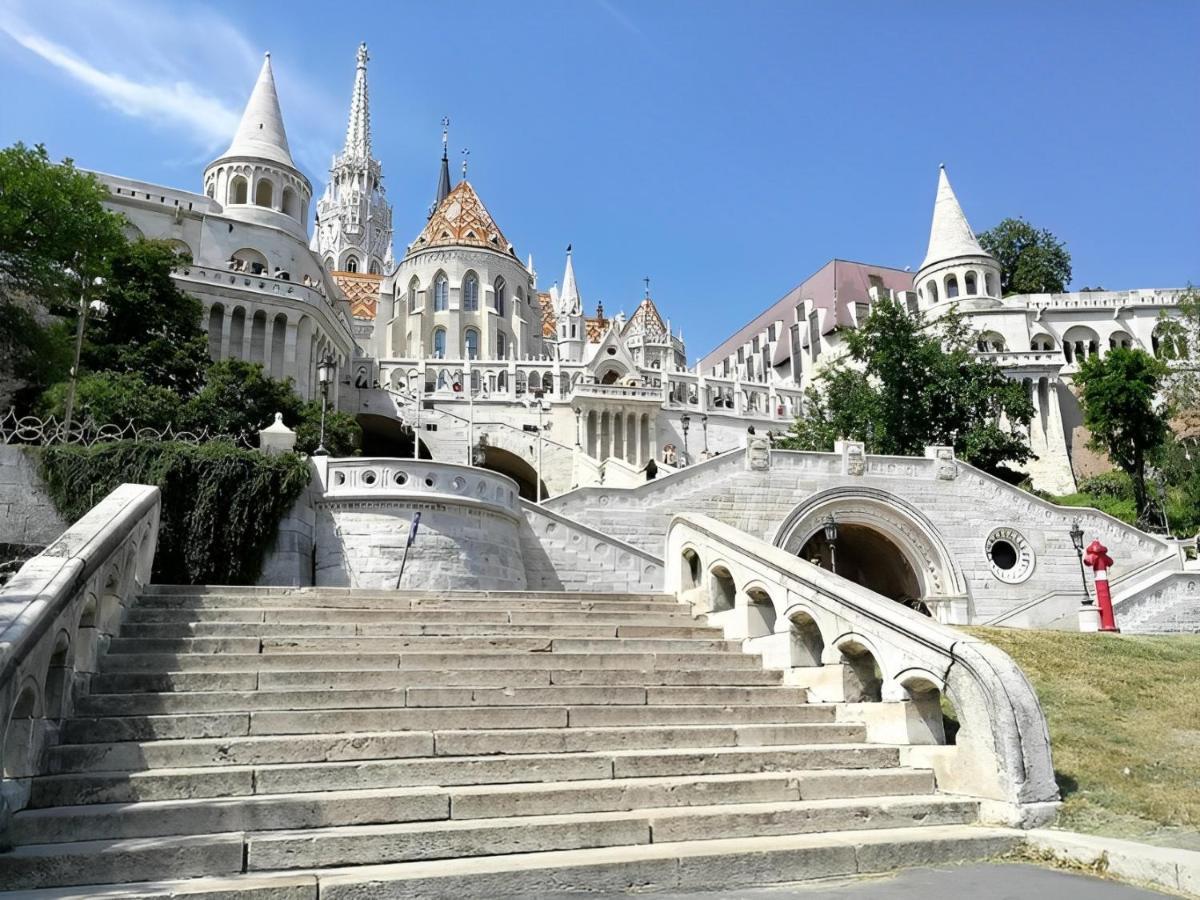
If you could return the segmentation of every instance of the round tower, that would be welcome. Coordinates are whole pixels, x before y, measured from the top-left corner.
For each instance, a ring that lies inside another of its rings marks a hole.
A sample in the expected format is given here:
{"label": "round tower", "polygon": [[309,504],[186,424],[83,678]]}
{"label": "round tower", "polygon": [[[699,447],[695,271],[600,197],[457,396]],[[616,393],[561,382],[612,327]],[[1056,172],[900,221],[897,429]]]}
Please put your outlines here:
{"label": "round tower", "polygon": [[939,170],[938,185],[927,252],[914,280],[920,306],[925,309],[932,309],[951,301],[956,302],[969,300],[1000,299],[1000,268],[996,260],[980,246],[952,189],[943,164]]}

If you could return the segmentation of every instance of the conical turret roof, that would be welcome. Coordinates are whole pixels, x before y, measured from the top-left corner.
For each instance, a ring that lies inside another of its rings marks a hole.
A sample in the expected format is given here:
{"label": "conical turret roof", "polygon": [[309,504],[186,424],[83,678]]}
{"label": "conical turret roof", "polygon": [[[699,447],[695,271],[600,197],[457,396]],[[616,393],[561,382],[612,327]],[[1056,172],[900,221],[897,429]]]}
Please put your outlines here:
{"label": "conical turret roof", "polygon": [[933,263],[964,256],[988,256],[979,244],[954,193],[943,165],[940,169],[927,255],[919,268],[924,269]]}
{"label": "conical turret roof", "polygon": [[248,101],[236,133],[224,157],[249,157],[267,160],[295,169],[295,164],[291,156],[268,52],[265,56],[258,78]]}
{"label": "conical turret roof", "polygon": [[582,311],[582,304],[573,267],[571,249],[568,247],[562,290],[557,300],[557,309],[564,315],[579,315]]}
{"label": "conical turret roof", "polygon": [[440,202],[421,233],[409,248],[409,253],[433,247],[448,246],[465,246],[486,248],[513,255],[513,250],[470,183],[464,179]]}

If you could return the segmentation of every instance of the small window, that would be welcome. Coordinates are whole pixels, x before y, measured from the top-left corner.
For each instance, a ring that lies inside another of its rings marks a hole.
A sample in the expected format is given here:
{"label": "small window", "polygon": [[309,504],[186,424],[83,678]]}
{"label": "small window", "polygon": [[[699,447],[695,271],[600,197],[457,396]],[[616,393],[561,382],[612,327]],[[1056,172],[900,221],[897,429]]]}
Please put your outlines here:
{"label": "small window", "polygon": [[479,343],[479,332],[475,329],[471,328],[466,330],[464,334],[464,340],[465,354],[468,359],[473,360],[478,359]]}
{"label": "small window", "polygon": [[433,350],[434,358],[445,358],[446,342],[446,330],[443,328],[434,329],[433,336]]}
{"label": "small window", "polygon": [[496,349],[497,347],[497,358],[503,359],[507,357],[507,340],[506,335],[502,332],[497,332]]}
{"label": "small window", "polygon": [[463,284],[463,298],[462,307],[464,311],[474,312],[479,310],[479,281],[477,276],[473,273],[468,273],[464,279]]}
{"label": "small window", "polygon": [[969,297],[977,294],[977,277],[975,271],[970,271],[965,274],[964,278],[965,292]]}
{"label": "small window", "polygon": [[929,280],[926,285],[926,290],[930,303],[938,303],[939,295],[937,283],[933,280]]}
{"label": "small window", "polygon": [[419,285],[419,279],[415,276],[409,281],[408,292],[408,310],[410,313],[415,312],[417,304],[417,297]]}
{"label": "small window", "polygon": [[502,317],[506,315],[506,283],[503,277],[498,277],[494,284],[495,307],[498,314]]}
{"label": "small window", "polygon": [[273,207],[273,186],[270,181],[263,179],[258,182],[255,189],[255,204],[264,207]]}
{"label": "small window", "polygon": [[945,280],[946,299],[952,299],[959,296],[959,287],[956,275],[950,273]]}
{"label": "small window", "polygon": [[372,274],[381,274],[381,270],[380,265],[377,260],[370,263],[369,272]]}
{"label": "small window", "polygon": [[440,312],[448,310],[448,279],[444,273],[439,273],[435,279],[434,286],[434,312]]}
{"label": "small window", "polygon": [[352,273],[357,273],[358,269],[358,262],[357,258],[353,256],[349,256],[346,261],[345,266],[345,271]]}

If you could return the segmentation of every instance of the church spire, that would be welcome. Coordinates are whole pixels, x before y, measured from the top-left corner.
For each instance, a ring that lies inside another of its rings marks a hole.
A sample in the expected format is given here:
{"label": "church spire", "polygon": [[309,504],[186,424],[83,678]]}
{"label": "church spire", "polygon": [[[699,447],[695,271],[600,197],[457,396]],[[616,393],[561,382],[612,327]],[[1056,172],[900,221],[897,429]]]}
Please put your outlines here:
{"label": "church spire", "polygon": [[296,169],[291,156],[270,61],[270,53],[266,52],[258,77],[232,142],[222,157],[249,157],[269,160]]}
{"label": "church spire", "polygon": [[964,256],[987,256],[978,242],[951,186],[943,163],[939,169],[938,185],[926,258],[919,268],[923,269],[933,263]]}
{"label": "church spire", "polygon": [[367,80],[366,73],[369,57],[366,43],[361,43],[358,48],[356,71],[343,154],[347,157],[369,159],[371,155],[370,123]]}
{"label": "church spire", "polygon": [[559,307],[565,315],[578,315],[582,307],[581,299],[578,291],[572,258],[572,244],[567,246],[567,257],[561,292],[559,296]]}
{"label": "church spire", "polygon": [[442,134],[442,144],[443,150],[436,196],[434,204],[430,212],[430,216],[449,194],[451,190],[450,175],[448,161],[448,129],[450,122],[449,117],[443,117],[442,122],[443,129]]}

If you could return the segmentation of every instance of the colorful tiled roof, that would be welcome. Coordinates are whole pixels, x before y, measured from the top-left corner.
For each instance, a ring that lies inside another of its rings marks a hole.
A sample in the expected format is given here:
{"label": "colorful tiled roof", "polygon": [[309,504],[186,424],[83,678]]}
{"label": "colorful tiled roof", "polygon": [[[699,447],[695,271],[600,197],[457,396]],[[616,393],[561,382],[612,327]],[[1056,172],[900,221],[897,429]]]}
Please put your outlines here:
{"label": "colorful tiled roof", "polygon": [[335,282],[350,303],[352,315],[356,318],[372,319],[376,317],[379,290],[383,275],[378,274],[335,271],[331,273]]}
{"label": "colorful tiled roof", "polygon": [[436,209],[419,236],[408,248],[409,254],[432,247],[447,246],[465,246],[486,248],[516,256],[513,250],[470,183],[464,180],[454,187]]}

